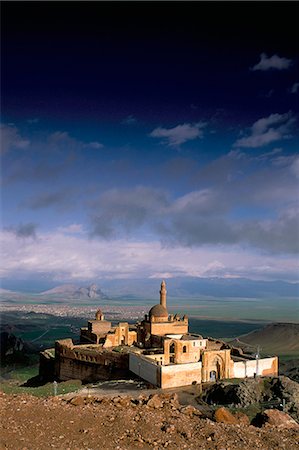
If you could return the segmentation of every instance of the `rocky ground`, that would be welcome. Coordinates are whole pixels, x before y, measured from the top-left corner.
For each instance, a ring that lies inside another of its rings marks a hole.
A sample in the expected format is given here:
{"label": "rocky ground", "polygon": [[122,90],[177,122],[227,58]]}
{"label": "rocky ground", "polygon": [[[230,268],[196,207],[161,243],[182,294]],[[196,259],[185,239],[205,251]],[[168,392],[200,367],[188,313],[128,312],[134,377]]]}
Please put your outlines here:
{"label": "rocky ground", "polygon": [[256,419],[255,426],[249,424],[249,418],[240,412],[233,416],[226,408],[219,408],[214,415],[213,420],[206,418],[203,413],[191,405],[185,406],[180,405],[177,394],[153,394],[149,396],[143,393],[137,398],[126,396],[102,397],[73,395],[43,398],[39,398],[26,395],[8,395],[1,393],[0,398],[1,449],[14,449],[30,450],[54,448],[64,450],[98,449],[102,450],[159,449],[205,449],[214,450],[251,449],[255,448],[267,450],[276,449],[297,450],[299,442],[299,425],[285,413],[275,410],[266,411]]}
{"label": "rocky ground", "polygon": [[285,376],[278,377],[269,377],[243,380],[236,384],[229,381],[218,381],[206,389],[201,398],[209,404],[214,403],[224,405],[237,405],[241,407],[247,407],[254,404],[264,404],[275,407],[284,403],[284,411],[291,415],[295,420],[299,422],[299,384]]}

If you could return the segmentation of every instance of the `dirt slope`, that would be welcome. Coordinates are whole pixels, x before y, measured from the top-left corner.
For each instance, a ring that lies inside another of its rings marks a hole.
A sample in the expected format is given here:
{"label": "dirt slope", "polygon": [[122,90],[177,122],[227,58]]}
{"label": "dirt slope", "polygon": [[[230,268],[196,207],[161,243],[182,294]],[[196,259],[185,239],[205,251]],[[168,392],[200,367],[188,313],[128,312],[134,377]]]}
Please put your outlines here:
{"label": "dirt slope", "polygon": [[276,355],[299,355],[299,324],[291,323],[272,323],[260,329],[253,331],[234,340],[229,343],[235,346],[241,346],[246,347],[245,344],[249,344],[248,349],[255,350],[259,344],[261,348],[261,352]]}
{"label": "dirt slope", "polygon": [[30,450],[55,448],[62,450],[102,450],[159,449],[168,448],[172,450],[193,449],[219,450],[230,449],[246,450],[256,448],[267,450],[277,448],[291,450],[298,448],[298,428],[282,429],[266,426],[259,428],[249,425],[218,423],[201,417],[201,413],[191,406],[180,406],[174,397],[162,398],[156,395],[150,399],[108,398],[101,399],[77,397],[67,401],[57,397],[44,399],[28,396],[13,396],[1,394],[0,399],[1,449],[17,449]]}

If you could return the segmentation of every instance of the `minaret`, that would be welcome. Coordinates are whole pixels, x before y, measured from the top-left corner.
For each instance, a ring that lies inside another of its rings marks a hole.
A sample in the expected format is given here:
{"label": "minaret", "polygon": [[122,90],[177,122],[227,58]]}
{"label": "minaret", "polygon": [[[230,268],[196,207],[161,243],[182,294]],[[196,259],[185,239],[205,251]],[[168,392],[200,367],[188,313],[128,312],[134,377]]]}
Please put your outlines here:
{"label": "minaret", "polygon": [[162,305],[166,310],[166,295],[167,293],[166,288],[166,284],[164,280],[163,280],[161,284],[160,295],[160,305]]}

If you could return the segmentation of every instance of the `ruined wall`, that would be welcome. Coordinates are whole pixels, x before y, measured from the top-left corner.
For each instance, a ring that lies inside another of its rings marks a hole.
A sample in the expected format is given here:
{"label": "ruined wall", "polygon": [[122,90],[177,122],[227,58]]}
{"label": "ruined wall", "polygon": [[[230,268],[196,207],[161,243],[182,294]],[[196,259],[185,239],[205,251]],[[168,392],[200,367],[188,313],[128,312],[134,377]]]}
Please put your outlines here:
{"label": "ruined wall", "polygon": [[271,358],[263,358],[258,360],[254,359],[255,360],[249,360],[234,362],[233,367],[233,372],[232,377],[237,378],[254,377],[255,375],[260,376],[278,376],[278,357],[273,357]]}
{"label": "ruined wall", "polygon": [[201,361],[196,363],[184,364],[175,365],[161,366],[161,388],[169,388],[190,385],[195,382],[200,384],[202,380],[201,374],[202,370],[202,365]]}
{"label": "ruined wall", "polygon": [[161,379],[161,365],[158,365],[156,361],[152,360],[152,361],[140,355],[135,354],[130,352],[129,359],[129,367],[130,371],[152,384],[152,385],[160,387]]}

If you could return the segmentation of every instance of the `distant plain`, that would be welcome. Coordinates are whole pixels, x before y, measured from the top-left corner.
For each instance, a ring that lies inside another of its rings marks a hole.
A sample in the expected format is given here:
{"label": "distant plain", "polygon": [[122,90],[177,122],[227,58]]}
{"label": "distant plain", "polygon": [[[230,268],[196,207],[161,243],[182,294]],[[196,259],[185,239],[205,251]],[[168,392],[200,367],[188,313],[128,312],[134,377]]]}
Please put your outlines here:
{"label": "distant plain", "polygon": [[[44,298],[42,303],[40,297],[28,295],[22,299],[22,304],[15,301],[5,301],[1,303],[6,308],[1,314],[1,325],[8,324],[16,328],[16,334],[26,340],[34,340],[40,336],[40,330],[48,330],[41,342],[49,344],[56,339],[67,337],[78,338],[79,328],[86,325],[86,321],[93,317],[96,308],[102,307],[107,319],[115,322],[123,320],[127,320],[132,323],[143,318],[143,312],[147,312],[156,301],[152,299],[140,299],[132,298],[91,300],[87,301],[63,302],[54,299],[50,301]],[[168,309],[170,314],[189,315],[189,331],[218,338],[232,338],[249,332],[271,322],[286,322],[299,323],[299,306],[297,298],[288,298],[284,299],[266,298],[261,299],[253,298],[198,298],[168,299]],[[42,304],[49,309],[49,314],[29,313],[27,308],[38,304]],[[22,305],[26,305],[27,313],[21,313]],[[14,311],[9,312],[10,306]],[[132,320],[127,319],[131,316]]]}

